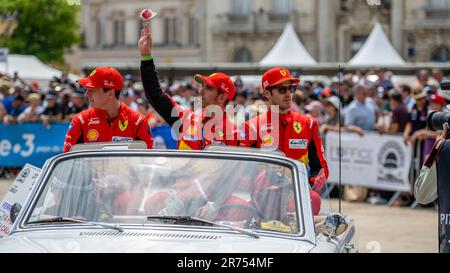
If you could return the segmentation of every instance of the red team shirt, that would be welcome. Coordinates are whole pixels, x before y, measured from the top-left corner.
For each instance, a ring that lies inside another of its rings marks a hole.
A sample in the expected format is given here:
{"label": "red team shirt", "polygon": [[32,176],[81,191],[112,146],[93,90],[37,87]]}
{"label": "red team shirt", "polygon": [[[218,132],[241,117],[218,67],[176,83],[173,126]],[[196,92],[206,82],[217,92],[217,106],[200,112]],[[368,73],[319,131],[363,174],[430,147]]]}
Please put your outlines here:
{"label": "red team shirt", "polygon": [[102,142],[126,142],[136,140],[141,140],[145,142],[148,149],[151,149],[153,145],[153,140],[150,129],[143,115],[134,111],[121,102],[119,110],[119,114],[116,118],[111,120],[104,110],[90,108],[75,115],[70,124],[64,144],[64,152],[69,152],[72,146],[79,143]]}

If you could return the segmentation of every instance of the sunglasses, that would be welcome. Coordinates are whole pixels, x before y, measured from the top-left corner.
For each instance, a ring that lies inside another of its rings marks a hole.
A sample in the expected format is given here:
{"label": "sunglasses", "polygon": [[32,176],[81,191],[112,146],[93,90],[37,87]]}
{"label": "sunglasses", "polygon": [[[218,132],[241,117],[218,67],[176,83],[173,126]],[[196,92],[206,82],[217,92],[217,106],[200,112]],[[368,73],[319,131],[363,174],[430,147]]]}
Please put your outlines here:
{"label": "sunglasses", "polygon": [[210,91],[212,91],[216,90],[216,88],[206,85],[203,87]]}
{"label": "sunglasses", "polygon": [[297,88],[295,87],[297,86],[293,85],[291,86],[285,87],[287,86],[279,87],[275,87],[270,89],[271,91],[273,90],[277,90],[279,94],[283,95],[287,92],[289,91],[291,94],[295,92]]}

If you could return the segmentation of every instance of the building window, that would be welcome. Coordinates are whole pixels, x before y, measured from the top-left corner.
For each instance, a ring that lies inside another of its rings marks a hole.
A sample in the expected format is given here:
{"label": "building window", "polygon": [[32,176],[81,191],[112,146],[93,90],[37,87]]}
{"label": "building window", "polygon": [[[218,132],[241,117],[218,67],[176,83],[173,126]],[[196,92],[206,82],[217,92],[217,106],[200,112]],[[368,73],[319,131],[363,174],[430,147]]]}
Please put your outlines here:
{"label": "building window", "polygon": [[102,36],[103,38],[102,24],[101,20],[96,20],[95,26],[96,30],[96,33],[95,38],[96,36],[95,44],[97,47],[101,47],[103,45],[103,41]]}
{"label": "building window", "polygon": [[292,0],[272,0],[272,7],[273,13],[278,14],[289,14],[293,9],[293,4]]}
{"label": "building window", "polygon": [[444,46],[440,46],[442,47],[439,47],[434,50],[433,51],[431,55],[431,61],[436,62],[449,62],[450,60],[450,49]]}
{"label": "building window", "polygon": [[364,44],[368,36],[352,36],[351,45],[351,56],[353,57],[361,48]]}
{"label": "building window", "polygon": [[447,0],[429,0],[428,3],[429,8],[436,10],[443,9],[449,9],[450,7],[450,2]]}
{"label": "building window", "polygon": [[124,20],[116,20],[113,25],[114,31],[114,38],[113,43],[114,41],[114,46],[124,46],[125,42],[125,24]]}
{"label": "building window", "polygon": [[198,19],[195,17],[194,16],[190,16],[189,21],[189,43],[190,45],[194,45],[198,44],[199,38],[199,30]]}
{"label": "building window", "polygon": [[425,10],[426,12],[426,16],[430,18],[437,19],[448,19],[450,15],[450,2],[447,0],[428,0],[428,5]]}
{"label": "building window", "polygon": [[240,48],[235,54],[234,58],[234,62],[240,63],[241,62],[252,62],[252,56],[250,51],[246,48]]}
{"label": "building window", "polygon": [[166,17],[164,20],[164,44],[169,45],[176,45],[177,43],[177,19],[174,17]]}
{"label": "building window", "polygon": [[235,15],[246,15],[250,14],[252,8],[252,4],[251,0],[232,0],[232,4],[231,13]]}

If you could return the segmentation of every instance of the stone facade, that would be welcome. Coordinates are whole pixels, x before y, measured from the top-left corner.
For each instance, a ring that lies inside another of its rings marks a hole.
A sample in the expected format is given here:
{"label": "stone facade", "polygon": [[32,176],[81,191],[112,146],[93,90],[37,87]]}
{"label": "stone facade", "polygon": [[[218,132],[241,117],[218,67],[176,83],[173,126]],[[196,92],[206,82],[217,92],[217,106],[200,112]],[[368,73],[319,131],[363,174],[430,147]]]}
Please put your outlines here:
{"label": "stone facade", "polygon": [[394,46],[406,61],[424,62],[446,58],[450,62],[450,1],[438,0],[155,0],[150,2],[143,0],[84,0],[83,5],[83,24],[84,41],[81,51],[81,66],[85,68],[108,63],[123,68],[135,68],[138,64],[139,58],[136,46],[141,22],[138,16],[140,10],[149,7],[159,13],[152,22],[154,45],[154,55],[162,63],[233,62],[257,62],[270,50],[277,40],[287,22],[292,23],[305,47],[316,60],[322,62],[347,62],[364,42],[375,22],[379,21]]}

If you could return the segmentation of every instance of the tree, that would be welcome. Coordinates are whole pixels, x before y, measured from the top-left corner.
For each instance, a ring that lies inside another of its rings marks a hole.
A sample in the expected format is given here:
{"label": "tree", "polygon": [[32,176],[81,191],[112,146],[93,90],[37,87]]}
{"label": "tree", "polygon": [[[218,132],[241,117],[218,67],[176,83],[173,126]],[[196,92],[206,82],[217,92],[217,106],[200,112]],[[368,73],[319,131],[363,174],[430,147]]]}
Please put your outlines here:
{"label": "tree", "polygon": [[77,32],[79,27],[77,20],[77,15],[80,6],[72,5],[65,0],[0,0],[0,14],[16,12],[17,15],[18,25],[11,37],[0,40],[0,46],[9,48],[11,53],[36,55],[40,59],[46,62],[50,61],[63,62],[63,57],[64,49],[69,48],[74,44],[81,40]]}

